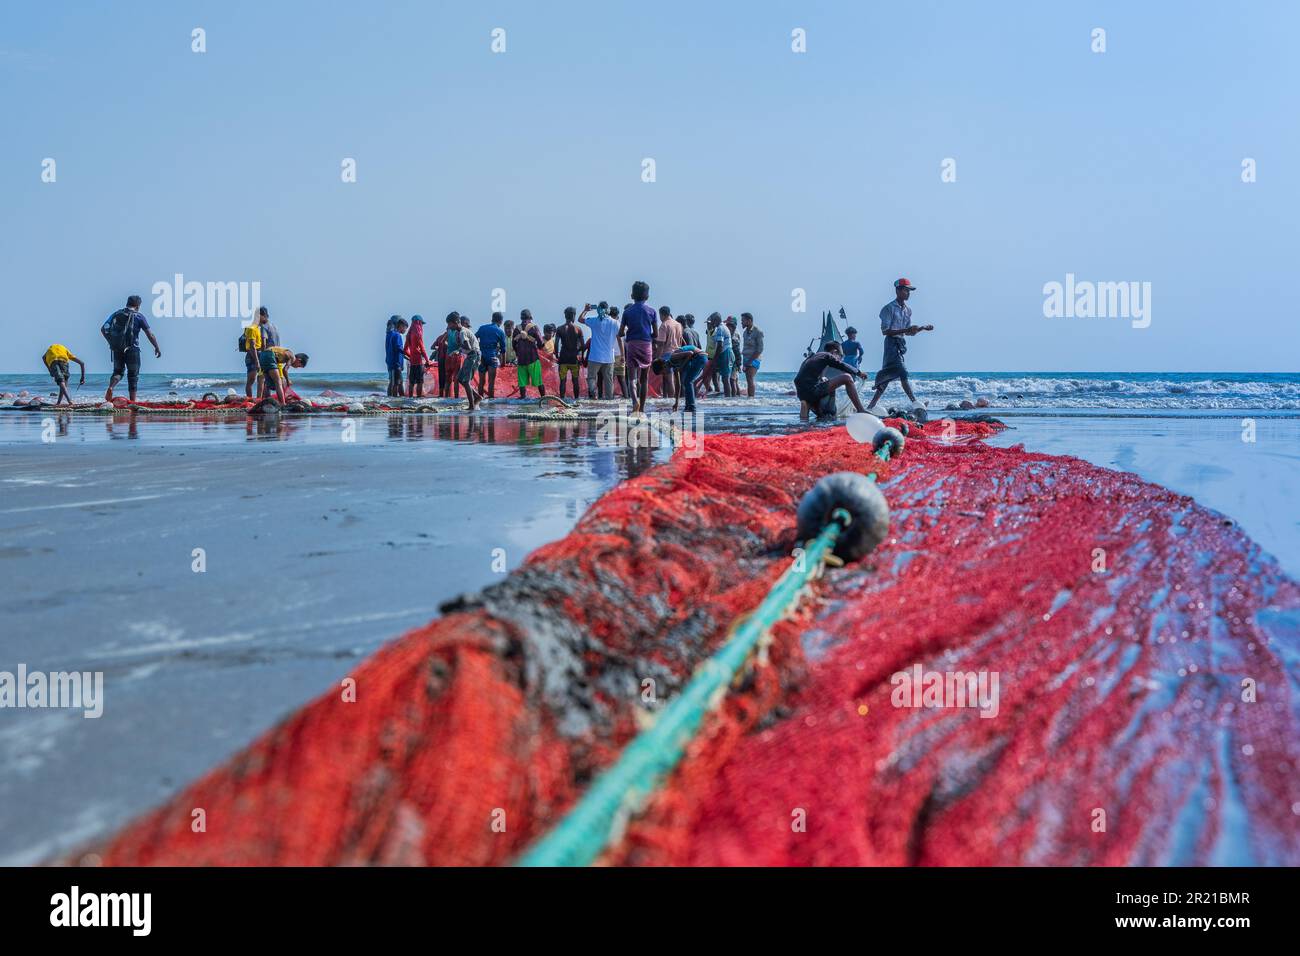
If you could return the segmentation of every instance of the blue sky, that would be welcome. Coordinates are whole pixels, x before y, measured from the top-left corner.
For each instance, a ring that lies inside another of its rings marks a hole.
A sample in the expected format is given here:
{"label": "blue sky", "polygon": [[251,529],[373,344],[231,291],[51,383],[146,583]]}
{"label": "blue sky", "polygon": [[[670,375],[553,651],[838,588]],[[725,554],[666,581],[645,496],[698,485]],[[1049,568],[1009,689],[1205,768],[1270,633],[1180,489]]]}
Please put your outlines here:
{"label": "blue sky", "polygon": [[[310,352],[318,370],[381,369],[384,319],[393,312],[437,318],[453,308],[485,321],[493,288],[505,288],[509,315],[526,306],[546,322],[593,296],[623,303],[633,278],[651,282],[653,302],[696,314],[753,312],[767,333],[769,370],[793,368],[823,309],[845,306],[876,351],[876,315],[898,274],[916,282],[915,320],[939,327],[908,351],[913,370],[1295,371],[1300,343],[1292,282],[1299,206],[1298,4],[964,3],[396,3],[322,5],[279,2],[6,4],[0,14],[0,109],[7,143],[0,156],[0,274],[6,290],[4,372],[39,371],[40,352],[55,340],[106,364],[96,325],[126,297],[178,272],[196,281],[258,281],[287,346]],[[1136,330],[1127,319],[1045,319],[1043,286],[1070,273],[1082,280],[1151,282],[1151,326]],[[234,318],[164,318],[155,323],[165,356],[146,372],[242,369]],[[807,289],[808,313],[791,312],[792,289]],[[357,159],[357,183],[340,182],[343,158]],[[192,28],[207,30],[207,53],[191,53]],[[807,30],[807,53],[791,52],[793,28]],[[506,29],[506,53],[489,50],[494,27]],[[1241,182],[1241,161],[1256,160],[1258,182]],[[957,182],[941,182],[941,161],[956,159]],[[1106,29],[1106,53],[1091,52],[1093,28]],[[44,158],[56,159],[57,182],[40,181]],[[643,158],[655,159],[657,182],[641,182]]]}

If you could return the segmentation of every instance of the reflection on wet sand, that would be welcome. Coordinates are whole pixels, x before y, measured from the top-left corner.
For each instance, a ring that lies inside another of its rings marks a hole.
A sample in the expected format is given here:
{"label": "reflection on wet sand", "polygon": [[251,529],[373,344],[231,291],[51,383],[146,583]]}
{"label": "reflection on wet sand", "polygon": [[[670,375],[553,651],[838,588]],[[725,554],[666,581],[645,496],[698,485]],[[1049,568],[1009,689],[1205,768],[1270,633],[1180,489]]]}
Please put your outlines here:
{"label": "reflection on wet sand", "polygon": [[598,423],[592,419],[545,421],[488,416],[442,414],[438,416],[391,416],[386,423],[389,440],[408,441],[437,440],[498,445],[512,445],[539,453],[550,454],[569,464],[589,463],[596,475],[608,481],[638,476],[656,463],[656,451],[662,451],[661,459],[671,452],[666,443],[635,447],[607,447],[601,444]]}
{"label": "reflection on wet sand", "polygon": [[651,410],[654,428],[641,421],[634,424],[614,409],[587,408],[576,418],[524,418],[514,410],[499,409],[471,414],[449,409],[433,414],[349,415],[238,415],[225,411],[163,412],[116,411],[99,417],[52,410],[47,415],[5,419],[20,437],[46,441],[141,440],[148,444],[215,440],[219,441],[341,443],[344,447],[379,443],[435,441],[515,447],[523,453],[563,461],[580,472],[589,470],[609,484],[638,475],[671,455],[674,437],[690,452],[697,449],[704,433],[769,433],[790,430],[789,417],[776,408],[760,406],[742,409],[708,409],[693,419],[665,408]]}

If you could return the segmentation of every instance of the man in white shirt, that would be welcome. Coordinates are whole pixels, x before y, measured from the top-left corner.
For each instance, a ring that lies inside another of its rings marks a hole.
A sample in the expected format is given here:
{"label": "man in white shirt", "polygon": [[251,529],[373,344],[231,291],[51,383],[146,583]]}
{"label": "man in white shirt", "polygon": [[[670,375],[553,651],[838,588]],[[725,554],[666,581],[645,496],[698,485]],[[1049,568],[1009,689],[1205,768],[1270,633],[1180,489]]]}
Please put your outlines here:
{"label": "man in white shirt", "polygon": [[613,399],[613,371],[618,340],[619,322],[609,315],[607,302],[602,301],[596,307],[596,317],[589,322],[587,316],[593,307],[590,303],[585,304],[578,321],[588,327],[590,335],[587,345],[587,379],[589,396],[604,399]]}

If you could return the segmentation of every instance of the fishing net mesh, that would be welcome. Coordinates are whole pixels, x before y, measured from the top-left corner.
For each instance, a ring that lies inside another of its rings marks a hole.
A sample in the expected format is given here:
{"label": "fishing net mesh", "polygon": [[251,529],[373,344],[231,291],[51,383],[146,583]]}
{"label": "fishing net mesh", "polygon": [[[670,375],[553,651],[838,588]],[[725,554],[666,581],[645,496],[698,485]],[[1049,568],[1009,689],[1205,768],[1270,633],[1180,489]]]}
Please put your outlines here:
{"label": "fishing net mesh", "polygon": [[[839,428],[778,437],[707,436],[698,456],[683,454],[607,493],[565,538],[539,549],[499,584],[453,603],[442,617],[385,647],[344,681],[190,788],[94,850],[108,864],[500,864],[509,862],[556,821],[644,723],[665,706],[738,616],[754,608],[791,560],[796,503],[819,476],[845,469],[876,471],[891,509],[891,537],[858,565],[828,570],[799,611],[776,627],[766,662],[749,668],[711,716],[680,765],[605,854],[606,863],[845,865],[1288,863],[1300,862],[1296,684],[1298,588],[1236,528],[1183,496],[1084,462],[985,445],[993,424],[934,422],[913,431],[902,457],[883,465]],[[954,698],[951,674],[970,675],[969,696]],[[934,674],[951,692],[931,698]]]}

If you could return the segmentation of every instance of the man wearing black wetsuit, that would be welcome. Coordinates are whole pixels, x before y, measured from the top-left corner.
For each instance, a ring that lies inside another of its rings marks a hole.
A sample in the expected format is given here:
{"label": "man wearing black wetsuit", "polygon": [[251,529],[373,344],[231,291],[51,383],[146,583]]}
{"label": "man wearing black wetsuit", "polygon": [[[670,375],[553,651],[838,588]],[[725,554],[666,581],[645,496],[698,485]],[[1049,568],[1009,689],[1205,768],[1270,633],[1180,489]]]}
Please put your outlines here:
{"label": "man wearing black wetsuit", "polygon": [[[833,396],[836,389],[843,387],[858,412],[865,411],[857,392],[853,378],[867,378],[862,372],[843,362],[841,346],[835,342],[829,342],[823,351],[817,352],[804,361],[794,380],[796,393],[801,402],[800,419],[807,422],[810,409],[815,409],[818,417],[833,417],[835,413]],[[826,379],[824,373],[829,368],[842,373]]]}

